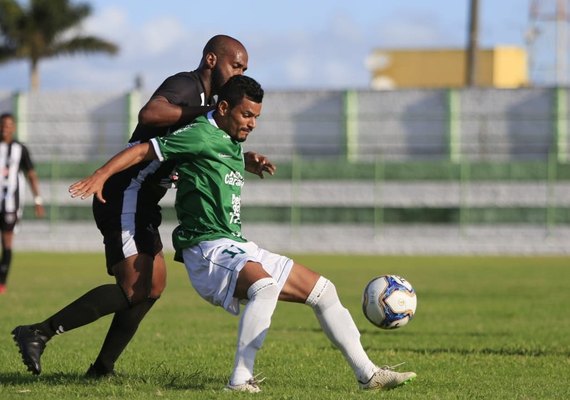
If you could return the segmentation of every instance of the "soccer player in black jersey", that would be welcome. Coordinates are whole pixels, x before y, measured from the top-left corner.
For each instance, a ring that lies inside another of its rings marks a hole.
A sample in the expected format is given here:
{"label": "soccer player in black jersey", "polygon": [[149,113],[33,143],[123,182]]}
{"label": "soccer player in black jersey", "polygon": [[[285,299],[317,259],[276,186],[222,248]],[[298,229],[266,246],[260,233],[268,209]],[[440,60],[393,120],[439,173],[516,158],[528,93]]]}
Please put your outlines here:
{"label": "soccer player in black jersey", "polygon": [[[94,288],[41,323],[18,326],[11,332],[28,370],[35,374],[41,374],[40,359],[46,344],[53,336],[90,323],[105,315],[114,313],[114,317],[103,345],[97,358],[87,371],[88,377],[99,377],[113,374],[114,364],[135,333],[140,322],[164,290],[166,283],[166,269],[158,227],[161,222],[159,201],[167,191],[163,183],[169,184],[174,165],[155,161],[140,164],[121,173],[108,180],[104,188],[106,203],[93,200],[93,211],[96,222],[104,238],[107,272],[115,277],[117,284],[106,284]],[[213,97],[221,86],[232,76],[244,74],[248,65],[248,55],[246,49],[237,39],[224,35],[217,35],[210,39],[205,46],[199,66],[195,71],[179,73],[166,79],[139,113],[139,122],[133,134],[129,144],[148,142],[151,138],[163,135],[190,122],[197,116],[213,108]],[[246,170],[262,177],[264,172],[272,174],[275,168],[267,158],[256,153],[245,154]]]}
{"label": "soccer player in black jersey", "polygon": [[3,113],[0,117],[0,164],[1,172],[0,177],[2,190],[0,190],[0,223],[2,254],[0,260],[0,294],[6,293],[6,285],[12,258],[12,249],[15,227],[21,217],[23,204],[21,203],[23,186],[22,181],[24,175],[27,180],[34,197],[35,215],[40,218],[44,216],[45,212],[39,190],[39,180],[36,173],[28,150],[25,145],[14,139],[14,134],[16,130],[15,117],[9,113]]}

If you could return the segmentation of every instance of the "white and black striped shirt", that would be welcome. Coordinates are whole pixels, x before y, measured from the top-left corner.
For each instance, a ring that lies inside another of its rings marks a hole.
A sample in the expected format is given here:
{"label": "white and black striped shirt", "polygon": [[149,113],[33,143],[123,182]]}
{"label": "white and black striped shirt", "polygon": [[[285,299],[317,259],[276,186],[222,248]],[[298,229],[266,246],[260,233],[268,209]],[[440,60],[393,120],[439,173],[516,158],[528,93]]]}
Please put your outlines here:
{"label": "white and black striped shirt", "polygon": [[33,164],[30,157],[29,152],[25,145],[17,141],[13,141],[10,143],[0,142],[0,166],[1,170],[0,177],[0,212],[21,212],[22,198],[24,191],[25,178],[24,174],[33,169]]}

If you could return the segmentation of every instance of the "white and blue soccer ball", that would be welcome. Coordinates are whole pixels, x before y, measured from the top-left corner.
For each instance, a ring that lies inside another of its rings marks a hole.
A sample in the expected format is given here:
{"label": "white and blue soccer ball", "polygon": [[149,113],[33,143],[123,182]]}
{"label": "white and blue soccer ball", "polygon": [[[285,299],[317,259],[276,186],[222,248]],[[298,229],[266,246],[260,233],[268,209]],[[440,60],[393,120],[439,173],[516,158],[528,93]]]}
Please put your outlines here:
{"label": "white and blue soccer ball", "polygon": [[417,305],[417,297],[415,291],[410,283],[402,277],[395,275],[384,275],[372,279],[367,285],[364,290],[362,302],[363,313],[372,324],[383,329],[393,329],[401,327],[407,324],[413,317],[415,313]]}

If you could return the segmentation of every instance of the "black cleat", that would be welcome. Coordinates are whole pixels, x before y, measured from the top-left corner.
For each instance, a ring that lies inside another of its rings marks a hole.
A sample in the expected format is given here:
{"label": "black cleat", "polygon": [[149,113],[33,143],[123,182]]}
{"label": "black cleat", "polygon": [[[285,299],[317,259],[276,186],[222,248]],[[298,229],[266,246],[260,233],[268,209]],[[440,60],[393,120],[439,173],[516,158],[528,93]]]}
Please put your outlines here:
{"label": "black cleat", "polygon": [[91,364],[85,375],[85,378],[92,379],[98,379],[115,376],[115,374],[114,370],[107,370],[109,369],[99,367],[94,364]]}
{"label": "black cleat", "polygon": [[13,339],[16,343],[22,356],[22,360],[27,367],[28,371],[32,372],[33,374],[38,375],[41,373],[41,368],[40,359],[43,352],[49,339],[48,337],[41,334],[39,330],[30,325],[17,326],[12,332]]}

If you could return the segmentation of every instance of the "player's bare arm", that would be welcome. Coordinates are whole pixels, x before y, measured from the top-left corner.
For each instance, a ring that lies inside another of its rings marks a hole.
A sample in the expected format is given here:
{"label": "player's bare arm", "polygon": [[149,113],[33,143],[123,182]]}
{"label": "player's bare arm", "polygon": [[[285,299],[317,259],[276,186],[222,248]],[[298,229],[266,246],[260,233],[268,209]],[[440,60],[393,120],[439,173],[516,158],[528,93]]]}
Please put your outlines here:
{"label": "player's bare arm", "polygon": [[45,212],[39,190],[39,179],[34,169],[27,171],[26,176],[30,186],[31,191],[34,197],[35,214],[37,218],[45,218]]}
{"label": "player's bare arm", "polygon": [[187,106],[183,107],[169,102],[164,96],[153,96],[142,108],[138,115],[139,123],[146,125],[161,127],[177,125],[189,123],[199,116],[206,113],[214,108],[214,106]]}
{"label": "player's bare arm", "polygon": [[[215,108],[214,106],[203,106],[183,107],[171,103],[163,96],[153,96],[143,107],[139,113],[139,123],[149,125],[160,127],[178,125],[185,123],[189,123],[197,117]],[[274,174],[276,169],[275,165],[271,163],[267,157],[255,152],[245,152],[245,170],[264,179],[264,173]]]}
{"label": "player's bare arm", "polygon": [[156,153],[150,143],[146,142],[135,145],[124,150],[117,154],[101,167],[95,171],[92,175],[70,185],[69,190],[72,198],[78,197],[85,199],[94,194],[98,200],[104,203],[106,202],[102,194],[103,187],[108,178],[113,175],[143,161],[157,159]]}

